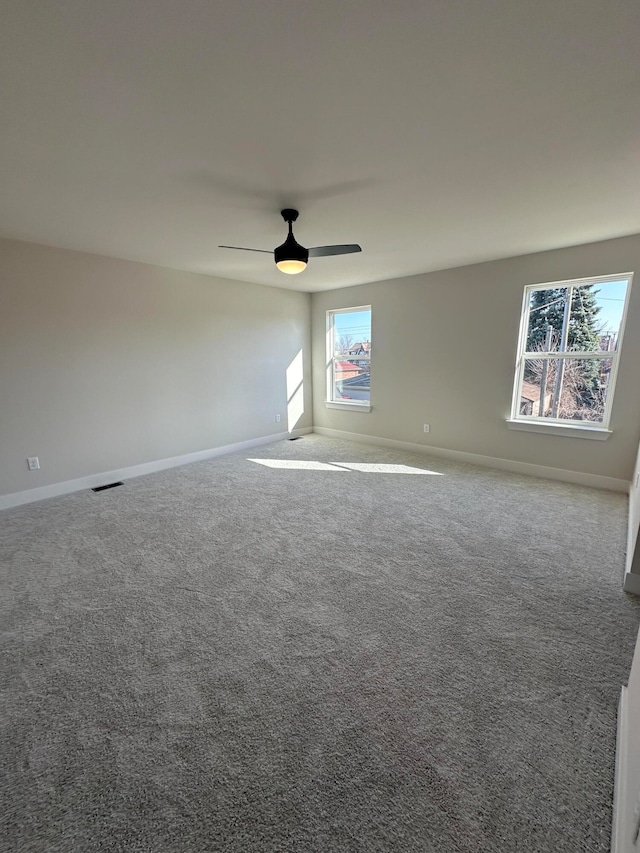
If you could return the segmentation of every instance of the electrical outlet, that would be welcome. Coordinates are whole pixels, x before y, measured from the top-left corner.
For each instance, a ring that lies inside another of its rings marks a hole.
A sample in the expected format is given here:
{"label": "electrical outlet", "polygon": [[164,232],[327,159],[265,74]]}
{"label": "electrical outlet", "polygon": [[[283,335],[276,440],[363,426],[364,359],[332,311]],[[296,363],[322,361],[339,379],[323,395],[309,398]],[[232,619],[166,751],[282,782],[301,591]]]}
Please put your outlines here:
{"label": "electrical outlet", "polygon": [[429,433],[430,431],[430,425],[428,424],[424,424],[424,433]]}
{"label": "electrical outlet", "polygon": [[39,457],[28,457],[27,460],[29,470],[33,471],[40,469]]}
{"label": "electrical outlet", "polygon": [[281,421],[281,416],[279,413],[275,415],[275,421],[276,423],[280,423]]}

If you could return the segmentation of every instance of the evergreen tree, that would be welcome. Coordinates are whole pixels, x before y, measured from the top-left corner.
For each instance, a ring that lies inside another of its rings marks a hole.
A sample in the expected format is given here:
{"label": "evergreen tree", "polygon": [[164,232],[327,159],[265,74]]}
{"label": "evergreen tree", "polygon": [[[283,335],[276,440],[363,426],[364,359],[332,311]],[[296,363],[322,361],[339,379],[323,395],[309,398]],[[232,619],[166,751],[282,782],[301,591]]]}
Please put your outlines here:
{"label": "evergreen tree", "polygon": [[547,329],[551,328],[553,332],[553,339],[559,340],[562,327],[567,289],[553,288],[544,290],[534,290],[531,296],[528,333],[526,349],[531,352],[546,350]]}
{"label": "evergreen tree", "polygon": [[569,320],[568,348],[578,351],[594,351],[599,349],[599,331],[596,321],[597,315],[601,310],[596,301],[597,291],[593,292],[593,285],[574,288]]}
{"label": "evergreen tree", "polygon": [[[544,350],[548,327],[553,330],[553,349],[558,346],[562,328],[566,300],[568,296],[568,289],[551,289],[534,291],[531,297],[527,343],[527,352]],[[596,302],[597,291],[593,292],[593,284],[573,289],[573,295],[569,317],[568,350],[594,351],[598,348],[599,334],[596,319],[600,309]]]}
{"label": "evergreen tree", "polygon": [[[575,288],[571,309],[569,324],[569,345],[571,349],[586,351],[593,351],[599,349],[599,335],[596,323],[596,318],[601,308],[596,304],[596,293],[591,286]],[[594,360],[582,360],[577,362],[577,367],[583,383],[583,388],[578,391],[581,404],[588,409],[594,405],[600,390],[600,372],[601,362]]]}
{"label": "evergreen tree", "polygon": [[[551,350],[557,349],[560,343],[566,300],[569,296],[569,288],[554,288],[534,291],[531,297],[527,343],[527,352],[546,351],[548,330],[551,329]],[[593,291],[593,284],[573,288],[568,329],[567,350],[590,352],[599,349],[599,330],[597,324],[597,316],[600,310],[596,301],[597,291]],[[576,361],[576,407],[590,409],[595,405],[600,389],[600,361],[593,359]]]}

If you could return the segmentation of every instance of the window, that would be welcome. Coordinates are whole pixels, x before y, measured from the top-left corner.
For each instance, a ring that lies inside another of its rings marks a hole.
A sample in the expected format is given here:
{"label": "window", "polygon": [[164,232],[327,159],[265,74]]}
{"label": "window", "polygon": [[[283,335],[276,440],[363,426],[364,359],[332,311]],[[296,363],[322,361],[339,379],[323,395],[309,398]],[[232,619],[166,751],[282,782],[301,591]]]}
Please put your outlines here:
{"label": "window", "polygon": [[371,323],[371,305],[327,312],[327,405],[342,408],[350,408],[370,411]]}
{"label": "window", "polygon": [[632,277],[630,273],[604,277],[529,286],[525,287],[511,419],[510,425],[516,428],[539,427],[561,433],[569,427],[606,433],[608,429],[626,309]]}

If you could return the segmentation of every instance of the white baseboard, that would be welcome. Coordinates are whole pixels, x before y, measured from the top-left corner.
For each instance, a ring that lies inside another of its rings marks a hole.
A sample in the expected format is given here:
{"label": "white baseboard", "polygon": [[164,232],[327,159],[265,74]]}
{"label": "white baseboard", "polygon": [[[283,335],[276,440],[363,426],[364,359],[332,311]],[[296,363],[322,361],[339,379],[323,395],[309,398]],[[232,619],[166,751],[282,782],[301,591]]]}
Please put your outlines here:
{"label": "white baseboard", "polygon": [[[442,448],[320,427],[296,429],[290,433],[282,432],[245,441],[100,473],[0,496],[0,510],[94,487],[117,480],[123,480],[214,457],[313,432],[330,437],[411,451],[491,468],[619,492],[627,492],[630,484],[626,481],[614,478],[572,471]],[[640,576],[627,572],[625,590],[640,595]],[[627,579],[633,588],[627,588]],[[639,582],[635,589],[636,577]]]}
{"label": "white baseboard", "polygon": [[245,441],[149,462],[114,470],[103,472],[27,490],[0,496],[0,510],[9,508],[98,486],[119,480],[125,480],[171,468],[200,461],[270,443],[288,438],[311,433],[312,428],[303,428],[286,432],[282,432]]}
{"label": "white baseboard", "polygon": [[315,426],[312,432],[331,437],[422,453],[485,467],[495,468],[521,474],[613,491],[627,493],[630,485],[626,480],[521,462],[425,445],[412,443]]}
{"label": "white baseboard", "polygon": [[636,595],[640,595],[640,574],[627,571],[624,577],[623,587],[624,591]]}
{"label": "white baseboard", "polygon": [[618,708],[615,765],[614,798],[611,843],[611,853],[624,853],[623,834],[622,830],[626,822],[625,805],[628,801],[626,760],[628,728],[627,688],[622,686]]}

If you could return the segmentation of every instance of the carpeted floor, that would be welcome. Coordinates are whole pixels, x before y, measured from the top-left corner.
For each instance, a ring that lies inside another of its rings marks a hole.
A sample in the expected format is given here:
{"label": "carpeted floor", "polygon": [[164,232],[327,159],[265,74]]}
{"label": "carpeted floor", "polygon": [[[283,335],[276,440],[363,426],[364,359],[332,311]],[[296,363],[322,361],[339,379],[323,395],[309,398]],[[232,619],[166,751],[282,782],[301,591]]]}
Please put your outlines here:
{"label": "carpeted floor", "polygon": [[380,851],[576,853],[609,850],[617,700],[631,661],[640,605],[622,592],[626,497],[312,435],[137,479],[99,494],[88,491],[0,514],[2,573],[0,850],[39,853],[254,851],[258,853]]}

